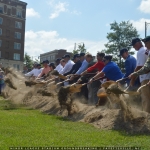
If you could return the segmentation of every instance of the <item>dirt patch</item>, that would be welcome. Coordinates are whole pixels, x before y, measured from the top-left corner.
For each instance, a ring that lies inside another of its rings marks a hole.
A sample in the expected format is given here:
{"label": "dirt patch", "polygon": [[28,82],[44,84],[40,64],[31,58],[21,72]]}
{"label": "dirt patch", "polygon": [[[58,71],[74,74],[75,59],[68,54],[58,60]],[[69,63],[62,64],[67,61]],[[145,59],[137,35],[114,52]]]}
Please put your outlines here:
{"label": "dirt patch", "polygon": [[[23,104],[34,109],[38,109],[43,112],[49,114],[53,114],[69,118],[73,121],[77,121],[86,122],[92,124],[97,128],[109,130],[110,129],[119,130],[123,130],[131,134],[137,134],[135,133],[146,134],[150,134],[150,114],[147,113],[140,110],[141,102],[135,98],[130,97],[122,94],[117,96],[110,94],[106,99],[106,95],[102,95],[104,96],[99,105],[105,105],[103,106],[98,106],[98,107],[86,104],[86,102],[81,97],[77,98],[74,97],[74,94],[69,95],[69,89],[68,87],[58,90],[54,82],[50,83],[46,86],[41,84],[32,85],[31,87],[26,86],[25,83],[26,79],[18,72],[8,71],[7,77],[11,83],[10,85],[7,81],[4,93],[6,95],[6,99],[11,100],[15,103],[19,104]],[[114,104],[116,104],[120,107],[113,108],[115,107],[109,107]],[[109,103],[109,106],[106,103]]]}
{"label": "dirt patch", "polygon": [[5,79],[5,83],[8,84],[9,87],[15,90],[17,90],[17,88],[14,84],[13,79],[9,73]]}

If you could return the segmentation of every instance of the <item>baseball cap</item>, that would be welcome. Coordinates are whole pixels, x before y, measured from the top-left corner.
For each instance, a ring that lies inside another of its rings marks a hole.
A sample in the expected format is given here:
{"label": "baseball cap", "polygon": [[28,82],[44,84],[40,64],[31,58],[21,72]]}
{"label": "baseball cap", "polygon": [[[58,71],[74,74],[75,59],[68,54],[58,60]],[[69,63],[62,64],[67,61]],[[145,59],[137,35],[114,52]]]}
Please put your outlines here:
{"label": "baseball cap", "polygon": [[55,66],[55,62],[54,64],[53,62],[48,65],[50,66]]}
{"label": "baseball cap", "polygon": [[128,46],[134,46],[136,43],[142,41],[138,38],[133,38],[131,44]]}
{"label": "baseball cap", "polygon": [[41,64],[42,64],[46,63],[49,64],[49,61],[48,60],[44,60]]}
{"label": "baseball cap", "polygon": [[41,66],[41,64],[37,64],[37,67]]}
{"label": "baseball cap", "polygon": [[70,55],[68,54],[66,54],[65,53],[64,58],[68,58],[66,57],[70,58]]}
{"label": "baseball cap", "polygon": [[126,48],[124,48],[120,50],[120,54],[117,56],[122,56],[123,53],[128,51],[128,49]]}
{"label": "baseball cap", "polygon": [[82,56],[85,56],[85,53],[81,53],[78,55]]}
{"label": "baseball cap", "polygon": [[57,58],[56,61],[56,62],[61,60],[61,58]]}
{"label": "baseball cap", "polygon": [[142,40],[143,42],[147,42],[150,41],[150,36],[148,36],[143,39]]}
{"label": "baseball cap", "polygon": [[80,55],[79,54],[75,54],[73,57],[73,60],[78,57],[80,57]]}

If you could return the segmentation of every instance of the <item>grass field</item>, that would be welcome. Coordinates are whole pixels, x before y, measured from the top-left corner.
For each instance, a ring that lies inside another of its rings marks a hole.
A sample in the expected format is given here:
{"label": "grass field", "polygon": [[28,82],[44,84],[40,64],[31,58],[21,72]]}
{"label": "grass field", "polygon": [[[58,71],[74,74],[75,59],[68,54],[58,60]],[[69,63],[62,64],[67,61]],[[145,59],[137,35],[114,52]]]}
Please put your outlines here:
{"label": "grass field", "polygon": [[142,147],[142,150],[150,150],[150,136],[142,135],[136,135],[132,136],[122,132],[116,131],[103,131],[99,130],[88,124],[76,122],[72,122],[64,119],[60,117],[43,114],[36,110],[29,109],[23,108],[16,108],[12,105],[6,101],[0,100],[0,150],[7,150],[11,147],[17,147],[21,146],[26,147],[36,147],[59,146],[59,147],[63,146],[68,147],[75,146],[75,147],[79,146],[83,147],[84,146],[88,147],[99,146],[99,147],[104,146],[122,146],[126,147],[131,146],[137,146]]}

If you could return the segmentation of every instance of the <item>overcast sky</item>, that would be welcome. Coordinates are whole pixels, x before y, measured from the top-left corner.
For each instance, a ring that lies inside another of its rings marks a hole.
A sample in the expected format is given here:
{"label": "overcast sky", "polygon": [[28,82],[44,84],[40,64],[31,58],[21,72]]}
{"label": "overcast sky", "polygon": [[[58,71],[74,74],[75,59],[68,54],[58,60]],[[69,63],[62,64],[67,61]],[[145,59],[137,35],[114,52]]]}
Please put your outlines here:
{"label": "overcast sky", "polygon": [[[114,21],[120,22],[130,20],[139,32],[141,38],[145,37],[144,36],[145,30],[144,26],[145,21],[150,23],[150,0],[22,0],[29,4],[27,5],[26,20],[25,46],[25,52],[32,56],[36,58],[38,56],[43,53],[56,49],[66,49],[71,52],[74,48],[74,43],[80,43],[84,42],[86,47],[87,51],[96,56],[97,51],[104,49],[104,45],[107,41],[106,37],[108,32],[110,32],[110,23]],[[150,25],[149,25],[147,34],[150,35]]]}

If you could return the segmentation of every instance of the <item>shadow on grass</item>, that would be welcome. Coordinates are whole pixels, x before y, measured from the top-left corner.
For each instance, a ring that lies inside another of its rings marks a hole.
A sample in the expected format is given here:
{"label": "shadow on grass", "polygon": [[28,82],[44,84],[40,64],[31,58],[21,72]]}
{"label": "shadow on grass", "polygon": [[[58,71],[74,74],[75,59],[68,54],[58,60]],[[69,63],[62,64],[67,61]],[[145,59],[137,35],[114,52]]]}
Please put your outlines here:
{"label": "shadow on grass", "polygon": [[115,122],[114,125],[113,129],[114,131],[118,131],[121,135],[126,136],[143,136],[141,135],[149,136],[150,134],[150,125],[147,119],[143,117],[135,118],[134,118],[131,120],[127,119],[129,120],[124,121],[122,112],[120,110],[118,117],[117,117]]}
{"label": "shadow on grass", "polygon": [[11,100],[7,100],[1,99],[0,102],[0,110],[12,110],[21,109],[30,110],[34,110],[34,109],[26,106],[22,104],[14,104]]}
{"label": "shadow on grass", "polygon": [[132,137],[143,136],[148,136],[149,138],[150,134],[149,132],[145,133],[147,132],[140,132],[142,133],[138,132],[140,133],[134,133],[136,132],[132,133],[125,130],[113,130],[115,129],[111,130],[117,132],[122,136]]}
{"label": "shadow on grass", "polygon": [[11,101],[7,100],[0,100],[0,110],[11,110],[18,109],[18,106],[12,103]]}
{"label": "shadow on grass", "polygon": [[66,117],[57,117],[57,119],[61,121],[65,121],[70,122],[71,120]]}

